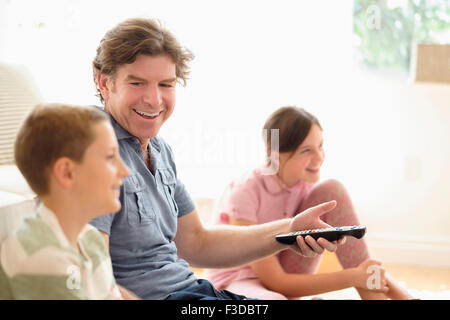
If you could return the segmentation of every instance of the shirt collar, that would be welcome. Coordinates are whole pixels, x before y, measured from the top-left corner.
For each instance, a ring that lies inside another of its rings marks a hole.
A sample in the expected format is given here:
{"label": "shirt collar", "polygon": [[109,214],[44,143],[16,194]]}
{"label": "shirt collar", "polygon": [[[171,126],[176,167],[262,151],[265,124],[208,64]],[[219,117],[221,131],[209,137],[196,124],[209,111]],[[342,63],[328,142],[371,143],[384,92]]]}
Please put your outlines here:
{"label": "shirt collar", "polygon": [[115,131],[118,140],[120,140],[129,138],[133,138],[134,136],[124,129],[116,120],[110,113],[104,110],[105,114],[106,112],[110,118],[112,126]]}
{"label": "shirt collar", "polygon": [[[138,139],[130,133],[121,126],[112,115],[103,108],[96,106],[98,109],[104,112],[109,116],[110,120],[111,123],[116,134],[118,140],[119,140],[130,138]],[[149,147],[152,147],[150,151],[156,151],[160,154],[161,148],[160,143],[155,138],[151,138],[150,140]]]}
{"label": "shirt collar", "polygon": [[[40,217],[53,231],[58,239],[59,243],[64,247],[72,247],[63,231],[58,219],[54,212],[46,206],[42,201],[37,209],[37,213]],[[79,234],[78,239],[79,240],[81,236],[90,226],[86,225],[82,229]]]}
{"label": "shirt collar", "polygon": [[53,231],[57,237],[60,244],[64,247],[70,247],[70,246],[69,242],[62,229],[60,225],[57,217],[52,210],[51,210],[47,207],[41,202],[38,209],[37,208],[38,214],[45,223],[50,226]]}
{"label": "shirt collar", "polygon": [[274,195],[278,195],[287,192],[287,193],[291,193],[300,189],[303,187],[304,183],[303,181],[300,181],[295,185],[291,187],[286,186],[284,182],[275,174],[268,175],[264,175],[260,173],[264,185],[266,189],[270,194]]}

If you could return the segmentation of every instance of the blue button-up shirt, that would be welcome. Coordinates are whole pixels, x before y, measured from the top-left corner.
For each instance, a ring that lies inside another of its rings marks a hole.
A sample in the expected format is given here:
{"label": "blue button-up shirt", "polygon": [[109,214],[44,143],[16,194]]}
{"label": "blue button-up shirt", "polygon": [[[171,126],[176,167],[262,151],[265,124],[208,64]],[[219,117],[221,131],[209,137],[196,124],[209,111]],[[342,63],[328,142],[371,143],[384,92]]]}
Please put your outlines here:
{"label": "blue button-up shirt", "polygon": [[117,136],[121,157],[129,169],[130,175],[124,179],[120,194],[121,210],[116,213],[104,215],[94,219],[89,223],[109,235],[109,245],[114,274],[118,283],[144,299],[163,299],[172,293],[183,289],[195,283],[196,279],[187,262],[177,257],[177,249],[174,240],[177,230],[177,219],[194,210],[195,206],[183,183],[178,179],[171,149],[165,141],[158,136],[151,139],[148,146],[150,151],[152,172],[145,165],[139,140],[123,129],[110,114],[112,125]]}

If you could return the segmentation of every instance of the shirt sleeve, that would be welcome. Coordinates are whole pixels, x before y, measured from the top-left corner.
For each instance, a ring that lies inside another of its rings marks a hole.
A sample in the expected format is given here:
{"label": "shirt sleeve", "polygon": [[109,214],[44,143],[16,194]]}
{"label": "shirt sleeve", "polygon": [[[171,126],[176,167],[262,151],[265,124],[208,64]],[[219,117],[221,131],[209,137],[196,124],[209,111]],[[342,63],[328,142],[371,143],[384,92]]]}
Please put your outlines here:
{"label": "shirt sleeve", "polygon": [[[112,214],[107,214],[99,216],[91,220],[89,223],[91,225],[110,236],[112,226],[116,213],[110,213]],[[123,193],[123,188],[122,191]]]}
{"label": "shirt sleeve", "polygon": [[181,180],[177,178],[177,180],[174,197],[177,204],[179,210],[178,214],[178,218],[179,218],[191,212],[195,209],[195,204],[187,190],[185,186],[181,181]]}
{"label": "shirt sleeve", "polygon": [[242,184],[235,186],[231,189],[226,201],[224,205],[224,212],[228,214],[235,219],[241,219],[250,221],[258,224],[258,218],[257,214],[259,207],[259,203],[257,195],[254,188],[252,188],[252,182],[251,180]]}

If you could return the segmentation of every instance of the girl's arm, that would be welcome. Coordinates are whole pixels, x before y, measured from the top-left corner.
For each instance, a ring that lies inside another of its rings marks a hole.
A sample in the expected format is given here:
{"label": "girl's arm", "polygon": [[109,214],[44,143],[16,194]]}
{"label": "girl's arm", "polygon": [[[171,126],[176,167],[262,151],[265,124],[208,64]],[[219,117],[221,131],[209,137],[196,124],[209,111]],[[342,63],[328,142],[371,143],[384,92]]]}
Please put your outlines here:
{"label": "girl's arm", "polygon": [[[264,286],[270,290],[280,293],[288,297],[308,296],[342,289],[350,287],[355,287],[359,289],[365,288],[367,291],[367,280],[370,275],[366,272],[366,268],[371,264],[379,264],[373,260],[363,263],[360,267],[347,269],[331,273],[323,274],[298,274],[286,273],[283,269],[275,255],[273,255],[249,264]],[[255,223],[249,221],[231,218],[230,223],[234,225],[251,225]],[[386,292],[387,290],[383,277],[381,289],[377,290],[370,290],[366,293]]]}
{"label": "girl's arm", "polygon": [[333,209],[336,204],[334,200],[308,209],[290,219],[283,219],[261,224],[249,226],[241,226],[219,225],[204,227],[196,210],[183,216],[178,219],[177,233],[174,240],[178,250],[178,255],[195,267],[218,268],[226,268],[245,264],[266,257],[284,249],[289,248],[304,256],[315,256],[325,250],[335,251],[340,242],[332,243],[321,237],[317,241],[310,237],[306,237],[306,241],[301,237],[297,237],[297,245],[287,246],[276,241],[275,235],[300,230],[328,227],[330,226],[319,219],[321,215]]}
{"label": "girl's arm", "polygon": [[285,272],[279,262],[276,256],[273,255],[269,257],[250,264],[253,270],[265,287],[270,290],[280,293],[287,297],[296,297],[314,295],[342,289],[354,286],[352,279],[353,270],[349,269],[331,273],[323,274],[294,274]]}

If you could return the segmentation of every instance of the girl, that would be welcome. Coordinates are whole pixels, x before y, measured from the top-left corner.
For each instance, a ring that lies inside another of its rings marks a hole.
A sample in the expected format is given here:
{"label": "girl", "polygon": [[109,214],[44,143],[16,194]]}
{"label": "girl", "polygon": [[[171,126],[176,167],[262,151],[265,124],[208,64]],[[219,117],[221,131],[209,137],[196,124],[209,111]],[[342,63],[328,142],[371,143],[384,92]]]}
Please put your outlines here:
{"label": "girl", "polygon": [[[282,107],[274,112],[267,120],[264,126],[267,161],[266,166],[255,170],[242,181],[233,183],[228,188],[214,216],[214,223],[237,225],[247,225],[258,224],[289,217],[318,204],[332,200],[337,200],[337,207],[324,215],[322,220],[333,226],[360,225],[359,220],[353,208],[350,197],[342,184],[335,180],[329,180],[318,183],[320,176],[320,169],[324,159],[322,127],[314,116],[303,109],[295,107]],[[316,274],[321,258],[320,256],[310,258],[297,255],[290,250],[285,250],[277,254],[240,267],[229,269],[210,269],[205,272],[217,289],[224,289],[251,297],[263,299],[286,299],[292,297],[308,296],[351,287],[355,287],[362,299],[408,299],[412,297],[400,287],[380,268],[380,277],[385,280],[386,286],[368,286],[368,278],[373,274],[366,272],[371,265],[380,265],[380,262],[370,259],[368,249],[364,240],[347,237],[345,244],[339,246],[335,254],[344,270],[326,274]],[[279,129],[279,153],[271,149],[271,129]]]}

